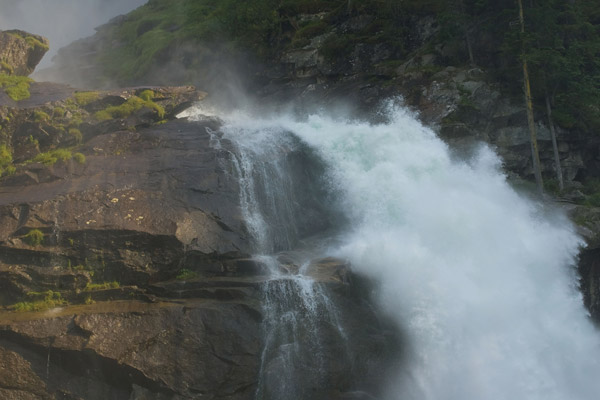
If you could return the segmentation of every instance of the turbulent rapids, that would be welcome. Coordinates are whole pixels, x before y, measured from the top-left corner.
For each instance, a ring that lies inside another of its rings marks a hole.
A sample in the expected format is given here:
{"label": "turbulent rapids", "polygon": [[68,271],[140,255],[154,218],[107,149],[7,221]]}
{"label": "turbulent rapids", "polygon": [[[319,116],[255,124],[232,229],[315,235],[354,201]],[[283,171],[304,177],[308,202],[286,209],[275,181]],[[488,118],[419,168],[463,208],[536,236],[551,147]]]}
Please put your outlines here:
{"label": "turbulent rapids", "polygon": [[[406,337],[402,357],[386,390],[386,399],[491,399],[594,399],[600,391],[600,333],[593,327],[582,304],[574,265],[581,242],[570,223],[558,210],[520,195],[507,183],[495,154],[484,145],[467,160],[456,160],[445,144],[403,109],[391,109],[388,123],[372,124],[315,115],[303,120],[285,117],[259,119],[239,114],[227,116],[223,135],[241,149],[236,163],[242,187],[241,206],[256,244],[256,255],[267,257],[280,250],[289,250],[298,241],[298,215],[310,213],[296,208],[295,191],[277,162],[276,154],[294,146],[305,146],[311,157],[324,163],[322,182],[326,189],[320,193],[331,205],[334,228],[324,248],[312,250],[316,254],[337,256],[350,260],[354,269],[378,281],[378,299],[382,312],[393,318]],[[295,296],[313,296],[295,301],[304,309],[324,308],[324,296],[309,288],[301,275],[288,278],[297,281]],[[269,320],[267,336],[286,329]],[[280,292],[294,287],[271,285]],[[273,307],[279,314],[285,314],[281,304]],[[272,305],[273,291],[266,294]],[[287,332],[292,343],[295,334]],[[294,378],[281,371],[281,377]]]}

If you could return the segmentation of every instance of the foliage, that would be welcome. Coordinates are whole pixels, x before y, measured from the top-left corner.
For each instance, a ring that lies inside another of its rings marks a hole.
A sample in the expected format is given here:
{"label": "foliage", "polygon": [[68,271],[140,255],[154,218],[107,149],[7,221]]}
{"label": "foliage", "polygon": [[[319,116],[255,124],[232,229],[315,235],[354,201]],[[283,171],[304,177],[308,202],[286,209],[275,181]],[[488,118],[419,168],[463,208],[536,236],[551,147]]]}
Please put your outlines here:
{"label": "foliage", "polygon": [[75,138],[75,140],[79,143],[81,143],[83,139],[83,136],[81,132],[78,128],[69,128],[68,133]]}
{"label": "foliage", "polygon": [[0,168],[3,168],[11,164],[13,160],[11,151],[10,150],[5,144],[1,144],[3,145],[0,145]]}
{"label": "foliage", "polygon": [[190,280],[198,277],[198,276],[197,272],[186,269],[181,269],[176,277],[177,280]]}
{"label": "foliage", "polygon": [[32,159],[28,161],[29,163],[34,162],[38,162],[43,164],[49,166],[53,165],[60,160],[61,161],[67,161],[72,158],[72,154],[70,150],[66,149],[56,149],[47,152],[41,153]]}
{"label": "foliage", "polygon": [[96,112],[93,117],[100,121],[116,118],[125,118],[145,107],[146,108],[156,111],[158,118],[160,119],[164,118],[165,113],[164,108],[150,100],[145,100],[137,96],[133,96],[124,103],[118,106],[110,106],[103,110]]}
{"label": "foliage", "polygon": [[9,97],[15,101],[18,101],[26,99],[30,97],[29,87],[32,79],[24,76],[8,75],[0,72],[0,88],[3,88],[6,93]]}
{"label": "foliage", "polygon": [[80,164],[85,164],[86,160],[86,158],[84,154],[78,152],[73,154],[73,159]]}
{"label": "foliage", "polygon": [[73,96],[75,100],[80,106],[84,106],[89,104],[99,99],[100,96],[98,92],[92,91],[84,91],[82,92],[75,92]]}
{"label": "foliage", "polygon": [[155,93],[151,90],[145,90],[141,92],[138,97],[139,97],[143,100],[147,101],[151,101],[154,99],[155,95]]}
{"label": "foliage", "polygon": [[60,107],[55,107],[52,111],[53,117],[63,118],[65,116],[66,112],[66,111],[64,108]]}
{"label": "foliage", "polygon": [[120,287],[120,284],[116,281],[111,281],[113,282],[93,283],[88,283],[86,286],[84,290],[87,291],[96,291],[101,290],[116,289]]}
{"label": "foliage", "polygon": [[29,46],[35,48],[40,48],[45,50],[49,50],[49,46],[32,36],[26,36],[25,39]]}
{"label": "foliage", "polygon": [[38,229],[31,229],[27,234],[23,236],[24,241],[30,245],[35,247],[39,246],[43,243],[44,239],[44,234]]}
{"label": "foliage", "polygon": [[52,118],[46,112],[39,110],[34,110],[33,114],[33,118],[35,122],[46,122],[50,120]]}
{"label": "foliage", "polygon": [[26,296],[33,299],[31,301],[15,303],[14,307],[15,311],[19,312],[36,311],[42,311],[53,308],[59,306],[67,304],[67,303],[62,297],[61,293],[50,290],[43,292],[28,292]]}
{"label": "foliage", "polygon": [[0,73],[4,72],[10,75],[14,73],[14,70],[12,66],[8,63],[2,60],[0,60]]}

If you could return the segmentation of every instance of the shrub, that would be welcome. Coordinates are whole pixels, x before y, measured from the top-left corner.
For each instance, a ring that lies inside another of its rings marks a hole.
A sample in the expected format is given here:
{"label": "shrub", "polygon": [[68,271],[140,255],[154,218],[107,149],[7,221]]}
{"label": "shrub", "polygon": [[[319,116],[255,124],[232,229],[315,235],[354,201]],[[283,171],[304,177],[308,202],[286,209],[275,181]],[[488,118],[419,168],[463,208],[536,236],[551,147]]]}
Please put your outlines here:
{"label": "shrub", "polygon": [[86,162],[86,158],[84,154],[78,152],[73,154],[73,159],[80,164],[84,164]]}
{"label": "shrub", "polygon": [[42,244],[44,240],[44,234],[38,229],[31,229],[23,238],[25,242],[32,246],[36,247]]}
{"label": "shrub", "polygon": [[77,128],[69,128],[68,133],[75,138],[75,140],[79,143],[81,143],[83,138],[81,131]]}
{"label": "shrub", "polygon": [[116,118],[125,118],[145,107],[155,111],[159,119],[163,119],[165,114],[164,108],[150,100],[145,100],[137,96],[133,96],[124,103],[118,106],[110,106],[103,110],[96,112],[93,117],[100,121]]}
{"label": "shrub", "polygon": [[7,176],[14,175],[16,172],[16,167],[12,165],[10,165],[4,168],[0,168],[0,176]]}
{"label": "shrub", "polygon": [[23,76],[8,75],[0,72],[0,88],[4,88],[4,90],[8,96],[12,98],[14,101],[18,101],[26,99],[30,97],[30,93],[29,90],[31,79],[27,77]]}
{"label": "shrub", "polygon": [[45,122],[49,120],[50,120],[50,116],[46,112],[39,110],[35,110],[33,113],[33,118],[35,122]]}
{"label": "shrub", "polygon": [[66,112],[66,111],[64,108],[60,107],[55,107],[53,110],[53,116],[56,117],[62,118],[65,116]]}
{"label": "shrub", "polygon": [[59,292],[55,292],[51,290],[43,292],[28,292],[26,296],[32,298],[31,301],[15,303],[14,307],[15,311],[19,312],[36,311],[43,311],[61,305],[65,305],[67,303]]}
{"label": "shrub", "polygon": [[176,277],[176,279],[181,280],[188,280],[196,278],[198,276],[197,272],[186,269],[181,269]]}
{"label": "shrub", "polygon": [[48,166],[53,165],[60,160],[63,161],[67,161],[72,158],[72,154],[70,150],[66,149],[57,149],[42,153],[39,154],[28,162],[38,162]]}
{"label": "shrub", "polygon": [[6,166],[11,164],[13,160],[12,158],[12,154],[9,148],[4,144],[3,144],[1,145],[0,146],[0,168],[6,167]]}
{"label": "shrub", "polygon": [[155,93],[151,90],[143,90],[139,95],[140,98],[146,101],[151,101],[154,99],[155,95]]}
{"label": "shrub", "polygon": [[93,102],[99,99],[99,97],[100,97],[98,92],[90,91],[86,91],[82,92],[77,92],[73,95],[76,101],[79,105],[84,106]]}
{"label": "shrub", "polygon": [[93,283],[88,283],[86,286],[84,290],[89,291],[105,290],[110,289],[115,289],[120,287],[120,284],[115,281],[111,281],[113,282]]}

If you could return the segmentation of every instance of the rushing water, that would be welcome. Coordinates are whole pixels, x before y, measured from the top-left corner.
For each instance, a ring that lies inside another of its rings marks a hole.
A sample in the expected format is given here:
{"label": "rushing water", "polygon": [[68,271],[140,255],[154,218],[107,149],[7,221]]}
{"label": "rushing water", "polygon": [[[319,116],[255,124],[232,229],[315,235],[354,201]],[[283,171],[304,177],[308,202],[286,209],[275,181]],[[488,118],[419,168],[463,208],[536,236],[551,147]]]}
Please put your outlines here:
{"label": "rushing water", "polygon": [[469,160],[455,160],[444,143],[403,110],[390,110],[390,122],[375,125],[315,115],[301,121],[285,117],[262,119],[233,116],[227,121],[226,131],[242,133],[264,147],[266,143],[287,144],[291,133],[318,154],[328,165],[327,177],[331,191],[338,194],[338,206],[351,223],[342,237],[342,244],[331,249],[329,253],[350,259],[355,268],[375,278],[380,284],[380,303],[383,311],[392,316],[407,334],[408,355],[388,391],[388,399],[466,400],[535,399],[594,400],[600,392],[600,333],[592,325],[583,306],[574,265],[580,241],[567,219],[559,211],[518,194],[506,181],[495,153],[483,146]]}

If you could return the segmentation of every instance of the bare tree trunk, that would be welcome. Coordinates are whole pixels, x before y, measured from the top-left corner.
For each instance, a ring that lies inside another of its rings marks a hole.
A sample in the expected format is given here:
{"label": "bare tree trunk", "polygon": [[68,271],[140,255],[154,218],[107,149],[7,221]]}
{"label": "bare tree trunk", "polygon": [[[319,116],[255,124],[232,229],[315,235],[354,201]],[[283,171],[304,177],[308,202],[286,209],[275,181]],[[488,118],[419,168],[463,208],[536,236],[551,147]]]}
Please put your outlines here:
{"label": "bare tree trunk", "polygon": [[467,47],[469,57],[469,61],[472,67],[476,65],[474,59],[472,48],[472,45],[469,32],[468,25],[467,16],[464,5],[464,1],[463,0],[459,0],[459,4],[461,11],[464,31],[465,39]]}
{"label": "bare tree trunk", "polygon": [[547,111],[549,125],[550,129],[553,148],[557,178],[559,185],[559,190],[562,192],[564,188],[564,185],[562,172],[556,138],[555,128],[552,117],[552,113],[549,95],[546,90],[545,99]]}
{"label": "bare tree trunk", "polygon": [[[524,50],[523,48],[522,61],[524,82],[525,98],[527,112],[527,116],[530,133],[532,157],[533,163],[534,173],[538,190],[541,195],[544,192],[543,183],[541,172],[541,165],[539,155],[533,111],[532,101],[529,77],[526,59],[524,56]],[[521,27],[521,32],[523,35],[525,31],[524,26],[524,18],[523,13],[522,0],[518,0],[519,10],[519,19]]]}

